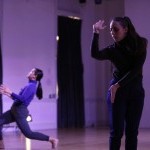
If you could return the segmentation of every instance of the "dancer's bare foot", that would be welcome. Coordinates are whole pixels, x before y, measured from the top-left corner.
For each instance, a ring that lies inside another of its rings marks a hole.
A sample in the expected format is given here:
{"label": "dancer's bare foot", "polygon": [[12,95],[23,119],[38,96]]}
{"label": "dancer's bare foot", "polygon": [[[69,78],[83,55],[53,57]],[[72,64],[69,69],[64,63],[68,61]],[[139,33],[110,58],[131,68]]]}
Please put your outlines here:
{"label": "dancer's bare foot", "polygon": [[49,137],[49,140],[52,145],[52,149],[58,148],[57,147],[59,140],[57,138]]}

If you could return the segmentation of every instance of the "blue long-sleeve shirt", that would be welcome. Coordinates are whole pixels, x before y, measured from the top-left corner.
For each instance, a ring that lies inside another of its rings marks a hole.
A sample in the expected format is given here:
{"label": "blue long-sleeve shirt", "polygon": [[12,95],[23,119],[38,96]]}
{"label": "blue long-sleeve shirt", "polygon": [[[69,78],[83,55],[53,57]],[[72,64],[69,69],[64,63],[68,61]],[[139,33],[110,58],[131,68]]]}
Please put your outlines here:
{"label": "blue long-sleeve shirt", "polygon": [[22,89],[21,90],[19,93],[19,94],[12,93],[11,96],[14,101],[15,104],[22,104],[26,106],[28,106],[34,97],[34,96],[36,92],[37,86],[36,88],[37,82],[37,81],[30,80],[26,86]]}

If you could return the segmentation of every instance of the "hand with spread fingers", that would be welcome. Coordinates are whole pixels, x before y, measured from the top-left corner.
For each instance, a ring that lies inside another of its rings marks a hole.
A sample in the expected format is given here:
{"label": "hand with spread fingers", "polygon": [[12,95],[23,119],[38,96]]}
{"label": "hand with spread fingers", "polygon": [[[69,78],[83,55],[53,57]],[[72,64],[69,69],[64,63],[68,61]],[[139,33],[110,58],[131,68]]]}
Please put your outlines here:
{"label": "hand with spread fingers", "polygon": [[6,95],[10,97],[12,93],[12,92],[8,87],[4,85],[0,85],[0,94],[2,94]]}
{"label": "hand with spread fingers", "polygon": [[101,29],[102,30],[106,28],[106,25],[104,25],[105,21],[104,20],[100,20],[94,24],[93,27],[93,32],[95,33],[99,33]]}

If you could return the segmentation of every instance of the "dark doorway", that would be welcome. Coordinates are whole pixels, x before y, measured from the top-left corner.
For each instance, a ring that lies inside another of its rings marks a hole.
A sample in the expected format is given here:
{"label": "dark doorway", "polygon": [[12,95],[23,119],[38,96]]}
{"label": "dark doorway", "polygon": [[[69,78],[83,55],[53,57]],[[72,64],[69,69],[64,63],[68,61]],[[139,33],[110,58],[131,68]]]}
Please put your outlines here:
{"label": "dark doorway", "polygon": [[84,100],[83,79],[83,69],[81,47],[81,27],[82,21],[78,19],[73,19],[68,17],[58,16],[58,36],[59,36],[57,52],[57,70],[58,92],[58,107],[57,111],[58,117],[58,128],[71,128],[84,127]]}

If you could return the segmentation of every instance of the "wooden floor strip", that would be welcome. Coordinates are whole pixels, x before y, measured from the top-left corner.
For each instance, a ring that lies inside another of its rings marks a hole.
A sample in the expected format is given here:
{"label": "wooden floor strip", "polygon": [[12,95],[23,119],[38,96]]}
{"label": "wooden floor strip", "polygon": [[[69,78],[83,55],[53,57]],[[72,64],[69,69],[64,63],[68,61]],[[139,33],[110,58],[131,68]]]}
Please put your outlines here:
{"label": "wooden floor strip", "polygon": [[[44,130],[40,131],[40,132],[59,138],[59,144],[57,150],[108,150],[108,146],[109,130],[106,128],[87,128],[85,129],[76,129],[48,130]],[[5,132],[3,133],[4,137],[5,150],[50,150],[52,145],[48,142],[38,141],[34,140],[30,140],[26,138],[22,135],[20,131],[15,131],[13,132]],[[150,129],[141,129],[140,128],[138,140],[139,138],[138,150],[150,150]],[[123,136],[121,150],[124,150],[124,138]]]}

